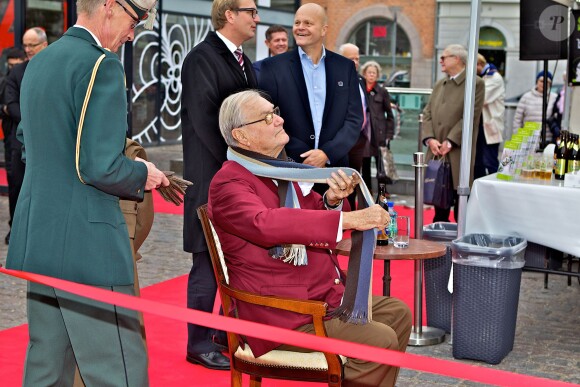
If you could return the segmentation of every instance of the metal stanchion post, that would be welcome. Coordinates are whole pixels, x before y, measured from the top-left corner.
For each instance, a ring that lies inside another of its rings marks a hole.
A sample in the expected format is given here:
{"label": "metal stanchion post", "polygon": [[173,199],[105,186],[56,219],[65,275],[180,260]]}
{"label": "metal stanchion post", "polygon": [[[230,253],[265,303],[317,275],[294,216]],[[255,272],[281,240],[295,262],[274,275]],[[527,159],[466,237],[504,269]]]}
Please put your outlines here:
{"label": "metal stanchion post", "polygon": [[[415,260],[414,267],[414,323],[409,341],[409,345],[414,346],[423,346],[441,343],[444,339],[446,333],[442,330],[437,328],[422,326],[422,304],[423,272],[423,260]],[[423,235],[423,216],[424,182],[425,154],[417,151],[414,155],[415,181],[415,239],[422,239]]]}
{"label": "metal stanchion post", "polygon": [[424,116],[421,112],[418,116],[418,125],[419,123],[418,132],[418,146],[417,150],[418,152],[422,152],[423,148],[422,139],[422,133]]}

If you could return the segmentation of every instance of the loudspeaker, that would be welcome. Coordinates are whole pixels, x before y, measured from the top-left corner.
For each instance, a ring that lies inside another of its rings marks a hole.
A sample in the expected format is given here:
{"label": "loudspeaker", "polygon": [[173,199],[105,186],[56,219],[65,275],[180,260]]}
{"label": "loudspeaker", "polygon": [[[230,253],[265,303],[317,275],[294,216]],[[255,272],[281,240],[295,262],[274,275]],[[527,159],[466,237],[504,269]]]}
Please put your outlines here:
{"label": "loudspeaker", "polygon": [[568,8],[551,0],[522,0],[520,3],[520,60],[554,60],[567,58],[568,26],[569,21],[568,12]]}

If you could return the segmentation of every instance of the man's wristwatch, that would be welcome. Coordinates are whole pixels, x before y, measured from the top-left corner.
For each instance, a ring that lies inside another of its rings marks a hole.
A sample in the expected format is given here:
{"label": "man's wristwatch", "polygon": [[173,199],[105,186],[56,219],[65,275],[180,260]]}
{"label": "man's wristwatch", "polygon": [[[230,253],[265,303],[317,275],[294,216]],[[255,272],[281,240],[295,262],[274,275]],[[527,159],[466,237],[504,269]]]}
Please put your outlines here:
{"label": "man's wristwatch", "polygon": [[329,204],[327,200],[327,196],[326,193],[324,193],[323,198],[324,205],[329,209],[335,209],[339,207],[342,202],[342,200],[340,200],[337,204],[333,206]]}
{"label": "man's wristwatch", "polygon": [[446,140],[445,142],[448,144],[446,145],[448,149],[451,149],[452,147],[452,145],[450,141]]}

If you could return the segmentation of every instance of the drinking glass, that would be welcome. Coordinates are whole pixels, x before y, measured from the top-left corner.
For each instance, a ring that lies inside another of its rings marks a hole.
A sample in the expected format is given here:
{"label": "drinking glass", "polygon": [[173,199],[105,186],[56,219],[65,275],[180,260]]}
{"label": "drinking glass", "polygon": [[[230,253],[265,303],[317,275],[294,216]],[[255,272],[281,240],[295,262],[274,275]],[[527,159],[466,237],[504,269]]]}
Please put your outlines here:
{"label": "drinking glass", "polygon": [[394,247],[399,248],[407,248],[409,244],[410,230],[410,218],[407,216],[397,216],[397,234],[394,240]]}

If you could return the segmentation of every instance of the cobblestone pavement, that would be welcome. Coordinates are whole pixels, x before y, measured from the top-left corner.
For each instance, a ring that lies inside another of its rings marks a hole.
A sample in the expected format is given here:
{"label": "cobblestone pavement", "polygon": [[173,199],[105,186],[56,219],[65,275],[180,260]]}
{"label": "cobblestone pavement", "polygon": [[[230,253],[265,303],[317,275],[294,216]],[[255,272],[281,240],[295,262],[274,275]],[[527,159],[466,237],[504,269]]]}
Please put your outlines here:
{"label": "cobblestone pavement", "polygon": [[[524,272],[522,279],[514,348],[508,356],[498,365],[489,365],[479,362],[461,360],[460,362],[580,384],[580,336],[578,329],[580,322],[580,284],[573,278],[571,286],[567,286],[567,279],[563,276],[549,275],[549,289],[543,289],[543,274]],[[141,250],[144,257],[138,266],[142,286],[148,286],[189,272],[191,257],[182,251],[182,217],[178,215],[156,214],[154,225],[150,235]],[[25,282],[0,274],[0,330],[26,323],[25,298]],[[400,387],[409,386],[473,386],[478,384],[471,382],[403,369],[396,384]],[[181,145],[147,148],[149,158],[162,169],[169,169],[169,160],[181,157]],[[452,346],[446,343],[423,347],[408,347],[408,353],[453,360]],[[7,248],[2,241],[8,230],[7,221],[8,205],[6,196],[1,196],[0,201],[0,263],[4,265]],[[398,198],[411,202],[413,198]]]}

